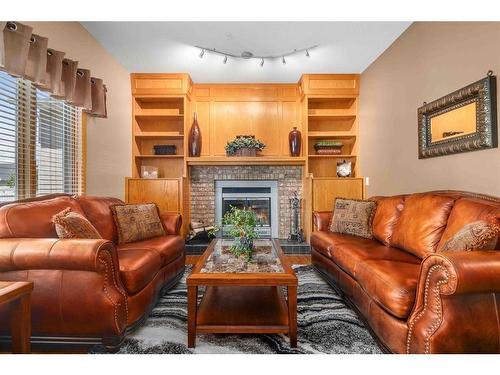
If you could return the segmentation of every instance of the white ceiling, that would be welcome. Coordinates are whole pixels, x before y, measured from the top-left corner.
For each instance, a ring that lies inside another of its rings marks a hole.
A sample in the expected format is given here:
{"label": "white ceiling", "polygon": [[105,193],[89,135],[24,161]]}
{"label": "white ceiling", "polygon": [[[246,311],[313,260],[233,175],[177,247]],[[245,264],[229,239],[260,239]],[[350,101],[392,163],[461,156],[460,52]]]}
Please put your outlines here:
{"label": "white ceiling", "polygon": [[[362,73],[412,22],[82,22],[83,26],[123,65],[131,72],[188,72],[195,82],[296,82],[302,73]],[[250,51],[255,55],[278,55],[294,49],[300,49],[316,44],[320,46],[310,51],[310,59],[302,53],[285,58],[287,62],[284,66],[280,59],[266,61],[262,68],[259,64],[260,60],[229,59],[226,65],[222,63],[224,57],[206,52],[201,60],[198,55],[200,51],[194,45],[199,45],[239,55],[244,51]]]}

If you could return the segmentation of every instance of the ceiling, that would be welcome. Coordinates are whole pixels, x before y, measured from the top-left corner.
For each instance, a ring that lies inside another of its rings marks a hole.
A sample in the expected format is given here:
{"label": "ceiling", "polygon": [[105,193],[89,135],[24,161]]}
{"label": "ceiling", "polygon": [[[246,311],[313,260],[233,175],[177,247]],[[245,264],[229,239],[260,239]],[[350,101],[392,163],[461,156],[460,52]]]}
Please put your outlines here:
{"label": "ceiling", "polygon": [[[82,22],[83,26],[125,67],[131,72],[186,72],[190,74],[194,82],[296,82],[302,73],[362,73],[412,22]],[[223,56],[207,52],[199,59],[200,50],[195,45],[211,48],[238,55],[245,51],[249,51],[256,55],[279,55],[295,49],[300,49],[313,45],[319,46],[310,51],[310,59],[302,52],[286,58],[286,64],[282,64],[281,58],[266,60],[264,66],[260,66],[260,60],[250,59],[249,60],[229,58],[227,64],[223,64]]]}

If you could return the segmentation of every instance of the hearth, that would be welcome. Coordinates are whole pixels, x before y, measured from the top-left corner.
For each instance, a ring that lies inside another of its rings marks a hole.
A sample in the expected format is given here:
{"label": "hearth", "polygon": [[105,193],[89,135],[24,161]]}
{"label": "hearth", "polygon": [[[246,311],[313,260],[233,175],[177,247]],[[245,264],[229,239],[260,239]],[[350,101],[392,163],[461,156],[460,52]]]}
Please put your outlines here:
{"label": "hearth", "polygon": [[216,221],[222,228],[221,235],[226,238],[228,232],[228,228],[222,225],[222,218],[227,211],[233,206],[241,209],[244,208],[254,211],[259,220],[261,225],[257,227],[258,232],[261,238],[278,238],[278,186],[277,181],[271,181],[261,180],[257,181],[251,180],[225,180],[223,181],[215,181],[215,217]]}

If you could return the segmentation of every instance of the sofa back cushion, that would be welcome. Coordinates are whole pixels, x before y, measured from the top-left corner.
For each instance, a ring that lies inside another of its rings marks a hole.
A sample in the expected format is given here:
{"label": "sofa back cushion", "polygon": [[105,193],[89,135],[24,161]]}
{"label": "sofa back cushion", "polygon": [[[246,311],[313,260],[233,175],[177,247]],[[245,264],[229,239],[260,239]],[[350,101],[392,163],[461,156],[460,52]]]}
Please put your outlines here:
{"label": "sofa back cushion", "polygon": [[107,197],[79,196],[76,199],[85,213],[85,215],[98,231],[102,238],[118,243],[118,233],[114,221],[113,214],[110,207],[119,204],[125,204],[120,199]]}
{"label": "sofa back cushion", "polygon": [[[488,222],[494,219],[500,220],[500,203],[476,198],[466,198],[457,199],[449,216],[446,228],[437,247],[438,252],[443,251],[446,243],[461,230],[467,225],[482,220]],[[500,242],[497,238],[495,249],[500,249]]]}
{"label": "sofa back cushion", "polygon": [[413,194],[406,198],[404,204],[404,208],[398,221],[395,226],[391,239],[391,246],[395,246],[422,258],[431,253],[435,252],[445,229],[449,215],[453,206],[455,198],[445,195],[423,194]]}
{"label": "sofa back cushion", "polygon": [[372,227],[373,236],[385,245],[390,246],[391,242],[390,240],[393,234],[394,228],[399,219],[404,206],[404,196],[400,195],[399,196],[387,197],[377,197],[373,199],[377,201],[377,206],[374,217]]}
{"label": "sofa back cushion", "polygon": [[78,203],[73,197],[66,196],[62,196],[56,198],[29,202],[13,203],[0,207],[0,238],[58,238],[52,219],[52,217],[67,208],[70,208],[73,212],[77,212],[83,215],[84,213]]}

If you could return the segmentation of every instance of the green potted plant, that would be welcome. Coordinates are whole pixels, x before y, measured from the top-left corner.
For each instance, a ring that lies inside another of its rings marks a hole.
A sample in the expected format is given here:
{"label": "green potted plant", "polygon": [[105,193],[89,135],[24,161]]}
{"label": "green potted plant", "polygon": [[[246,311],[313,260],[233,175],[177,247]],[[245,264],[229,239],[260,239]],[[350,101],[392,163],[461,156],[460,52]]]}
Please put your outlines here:
{"label": "green potted plant", "polygon": [[[260,221],[252,210],[248,209],[241,209],[231,206],[229,211],[224,216],[222,220],[223,225],[228,226],[228,234],[235,239],[229,248],[230,252],[237,257],[244,256],[246,261],[250,261],[252,257],[254,249],[254,240],[260,237],[259,236],[256,227],[260,225]],[[215,226],[211,233],[212,234],[220,230],[220,226]]]}
{"label": "green potted plant", "polygon": [[235,139],[227,143],[225,147],[226,153],[229,156],[256,156],[257,151],[262,151],[266,145],[262,142],[257,139],[252,135],[238,135]]}

